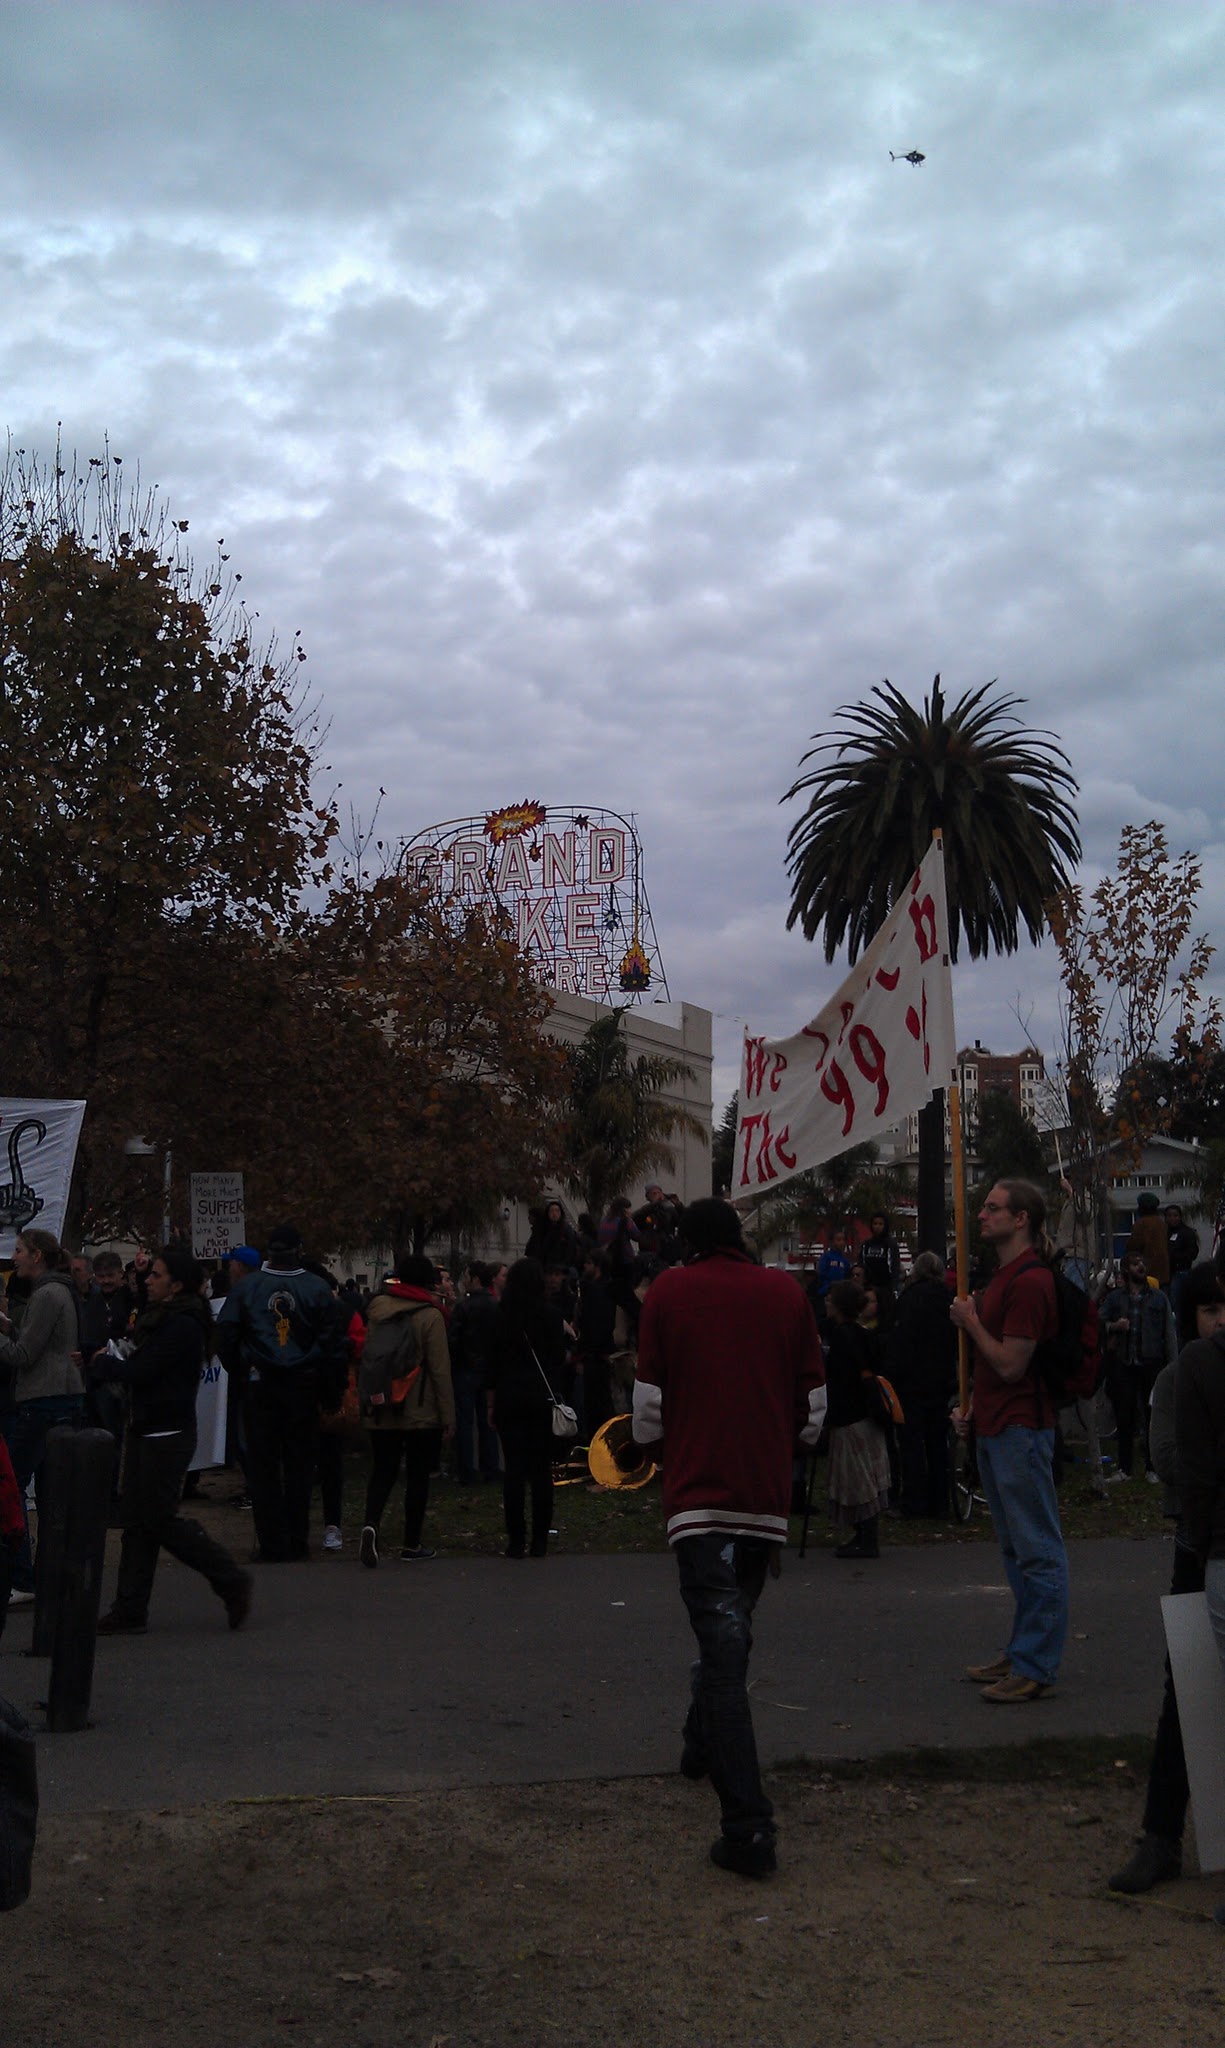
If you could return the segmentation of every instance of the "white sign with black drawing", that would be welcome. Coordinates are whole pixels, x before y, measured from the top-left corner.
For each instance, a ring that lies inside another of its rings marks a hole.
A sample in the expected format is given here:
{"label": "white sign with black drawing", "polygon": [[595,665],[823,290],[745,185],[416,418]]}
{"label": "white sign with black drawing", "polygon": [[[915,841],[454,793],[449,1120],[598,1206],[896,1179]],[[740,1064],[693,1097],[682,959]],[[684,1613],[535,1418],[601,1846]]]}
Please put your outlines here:
{"label": "white sign with black drawing", "polygon": [[84,1101],[0,1097],[0,1172],[5,1176],[0,1186],[0,1257],[10,1258],[17,1234],[27,1227],[42,1228],[61,1238],[85,1105]]}

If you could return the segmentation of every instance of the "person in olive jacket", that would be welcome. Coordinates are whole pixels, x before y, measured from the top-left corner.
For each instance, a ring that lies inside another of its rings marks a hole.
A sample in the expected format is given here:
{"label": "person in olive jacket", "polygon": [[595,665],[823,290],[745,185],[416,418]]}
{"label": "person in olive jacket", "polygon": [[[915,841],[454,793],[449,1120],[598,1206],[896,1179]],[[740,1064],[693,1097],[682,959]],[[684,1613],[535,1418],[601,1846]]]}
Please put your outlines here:
{"label": "person in olive jacket", "polygon": [[90,1371],[130,1389],[130,1417],[120,1503],[122,1535],[118,1580],[113,1608],[98,1623],[99,1636],[144,1632],[160,1549],[206,1577],[223,1604],[232,1630],[244,1624],[251,1606],[252,1576],[197,1522],[178,1513],[183,1485],[196,1445],[196,1400],[202,1368],[213,1347],[213,1321],[203,1294],[204,1271],[184,1245],[166,1245],[154,1260],[147,1277],[147,1307],[137,1318],[126,1357],[107,1349],[97,1354]]}
{"label": "person in olive jacket", "polygon": [[442,1445],[454,1437],[455,1409],[446,1323],[438,1302],[438,1269],[428,1257],[404,1253],[397,1261],[393,1276],[370,1301],[367,1328],[373,1332],[386,1322],[412,1316],[416,1323],[418,1374],[405,1399],[400,1405],[376,1407],[362,1416],[372,1460],[359,1547],[360,1562],[370,1570],[378,1567],[380,1521],[404,1463],[404,1540],[399,1555],[407,1563],[434,1560],[437,1551],[422,1542],[430,1479]]}

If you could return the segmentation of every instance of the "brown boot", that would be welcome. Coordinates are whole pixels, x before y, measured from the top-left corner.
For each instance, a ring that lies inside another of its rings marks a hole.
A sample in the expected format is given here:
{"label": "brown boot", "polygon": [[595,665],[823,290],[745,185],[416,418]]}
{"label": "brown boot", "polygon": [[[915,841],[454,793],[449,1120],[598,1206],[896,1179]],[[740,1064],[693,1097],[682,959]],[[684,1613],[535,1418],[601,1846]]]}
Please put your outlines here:
{"label": "brown boot", "polygon": [[989,1663],[967,1668],[965,1674],[966,1680],[979,1685],[991,1684],[1011,1676],[1012,1667],[1007,1656],[1002,1656]]}

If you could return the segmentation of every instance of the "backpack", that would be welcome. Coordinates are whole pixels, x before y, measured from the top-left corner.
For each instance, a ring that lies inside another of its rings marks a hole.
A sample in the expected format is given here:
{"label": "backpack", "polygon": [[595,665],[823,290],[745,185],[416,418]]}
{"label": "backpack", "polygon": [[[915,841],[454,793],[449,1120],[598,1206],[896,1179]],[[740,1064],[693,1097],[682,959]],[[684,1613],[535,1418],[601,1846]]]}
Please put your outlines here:
{"label": "backpack", "polygon": [[416,1308],[408,1308],[395,1315],[373,1322],[369,1327],[357,1372],[357,1390],[361,1416],[394,1414],[402,1411],[413,1385],[419,1385],[419,1399],[424,1400],[423,1360]]}
{"label": "backpack", "polygon": [[902,1405],[891,1381],[882,1374],[865,1369],[860,1375],[867,1389],[868,1410],[869,1418],[888,1433],[895,1427],[903,1425],[905,1419]]}
{"label": "backpack", "polygon": [[1050,1270],[1055,1292],[1058,1323],[1057,1335],[1036,1344],[1032,1364],[1038,1384],[1045,1387],[1057,1411],[1080,1400],[1094,1397],[1102,1377],[1102,1354],[1099,1309],[1086,1292],[1060,1271]]}

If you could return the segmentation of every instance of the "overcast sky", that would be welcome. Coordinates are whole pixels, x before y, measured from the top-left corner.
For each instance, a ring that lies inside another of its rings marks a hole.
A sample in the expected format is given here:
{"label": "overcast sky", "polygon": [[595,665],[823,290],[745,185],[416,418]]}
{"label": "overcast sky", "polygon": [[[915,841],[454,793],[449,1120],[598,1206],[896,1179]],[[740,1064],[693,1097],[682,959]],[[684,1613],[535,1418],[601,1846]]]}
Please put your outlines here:
{"label": "overcast sky", "polygon": [[[1222,409],[1225,10],[1218,6],[624,4],[101,4],[8,0],[0,14],[0,421],[23,446],[96,452],[104,435],[203,537],[223,536],[266,627],[302,630],[344,801],[368,812],[381,783],[392,833],[530,798],[635,813],[671,993],[716,1012],[716,1105],[734,1085],[741,1029],[796,1030],[841,978],[786,923],[784,793],[810,737],[884,676],[918,699],[938,669],[952,694],[995,676],[1064,742],[1079,777],[1088,871],[1109,866],[1122,824],[1157,817],[1206,860],[1202,926],[1225,933],[1220,669],[1225,498]],[[1029,951],[955,973],[959,1037],[1015,1048],[1017,1003],[1052,1050],[1056,987],[1049,957]]]}

